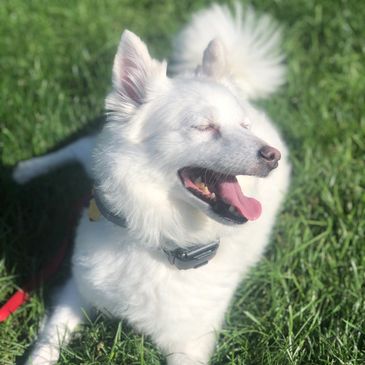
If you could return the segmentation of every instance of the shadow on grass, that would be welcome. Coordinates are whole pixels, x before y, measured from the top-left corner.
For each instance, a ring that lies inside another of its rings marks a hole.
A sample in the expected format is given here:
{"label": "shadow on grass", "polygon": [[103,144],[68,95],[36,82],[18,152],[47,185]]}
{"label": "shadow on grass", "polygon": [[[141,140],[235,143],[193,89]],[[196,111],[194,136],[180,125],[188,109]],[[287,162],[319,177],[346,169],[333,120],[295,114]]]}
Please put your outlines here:
{"label": "shadow on grass", "polygon": [[[59,269],[30,294],[37,292],[44,300],[47,311],[52,310],[52,288],[60,286],[70,274],[70,262],[73,246],[73,238],[79,215],[82,208],[82,202],[89,194],[92,183],[80,166],[74,164],[65,166],[38,177],[23,185],[16,184],[12,179],[13,166],[0,166],[0,198],[2,210],[0,221],[0,258],[4,263],[5,289],[1,292],[0,305],[4,304],[17,290],[33,280],[40,272],[57,254],[61,246],[67,241],[67,251]],[[17,340],[21,343],[30,343],[29,327],[39,320],[39,314],[34,314],[27,310],[15,312],[8,320],[14,326],[20,326]],[[99,315],[88,324],[91,329],[82,334],[86,336],[96,328],[96,332],[102,328],[106,328],[102,342],[107,346],[114,347],[115,336],[119,331],[122,322],[117,321],[103,317],[102,322]],[[96,132],[104,122],[104,117],[99,117],[89,123],[85,128],[70,136],[51,149],[48,153],[59,149],[82,136]],[[123,323],[123,349],[120,353],[124,356],[124,348],[133,347],[140,339],[129,326]],[[72,349],[81,354],[84,340],[77,336],[72,342]],[[30,345],[21,356],[17,358],[16,364],[23,365],[34,345]],[[146,342],[154,358],[159,355],[150,342]]]}
{"label": "shadow on grass", "polygon": [[[0,258],[3,262],[3,274],[6,278],[0,301],[1,306],[15,293],[18,288],[23,288],[29,283],[34,284],[34,279],[40,272],[57,254],[62,245],[66,245],[66,254],[59,269],[45,281],[39,290],[44,290],[44,295],[46,299],[46,308],[49,303],[49,287],[61,284],[70,273],[70,257],[72,252],[74,232],[81,209],[80,202],[90,192],[91,182],[80,166],[75,164],[66,166],[36,178],[27,184],[17,185],[12,179],[13,166],[0,166],[0,197],[1,207],[0,230]],[[53,148],[49,152],[59,149],[80,137],[89,134],[98,130],[105,119],[101,117],[93,120],[83,129],[65,139]]]}

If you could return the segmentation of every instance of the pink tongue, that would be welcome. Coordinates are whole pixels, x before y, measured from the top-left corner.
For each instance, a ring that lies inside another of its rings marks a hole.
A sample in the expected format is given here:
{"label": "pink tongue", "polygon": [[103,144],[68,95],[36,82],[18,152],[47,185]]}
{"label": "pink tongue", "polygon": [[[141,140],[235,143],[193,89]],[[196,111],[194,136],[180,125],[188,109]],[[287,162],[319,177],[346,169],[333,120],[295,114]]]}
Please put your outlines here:
{"label": "pink tongue", "polygon": [[224,199],[225,202],[235,207],[246,219],[251,220],[256,220],[261,214],[262,209],[260,202],[259,202],[253,198],[245,197],[238,183],[237,179],[231,179],[233,180],[220,182],[218,185],[218,189],[220,197]]}

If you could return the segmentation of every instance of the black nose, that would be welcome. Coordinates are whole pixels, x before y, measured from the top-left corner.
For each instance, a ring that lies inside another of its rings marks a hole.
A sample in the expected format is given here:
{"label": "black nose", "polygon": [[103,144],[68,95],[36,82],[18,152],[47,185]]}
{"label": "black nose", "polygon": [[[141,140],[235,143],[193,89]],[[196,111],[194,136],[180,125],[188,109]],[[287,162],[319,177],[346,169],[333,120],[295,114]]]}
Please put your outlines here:
{"label": "black nose", "polygon": [[281,157],[281,153],[276,149],[273,147],[266,145],[259,150],[259,157],[263,158],[270,169],[272,169],[276,168]]}

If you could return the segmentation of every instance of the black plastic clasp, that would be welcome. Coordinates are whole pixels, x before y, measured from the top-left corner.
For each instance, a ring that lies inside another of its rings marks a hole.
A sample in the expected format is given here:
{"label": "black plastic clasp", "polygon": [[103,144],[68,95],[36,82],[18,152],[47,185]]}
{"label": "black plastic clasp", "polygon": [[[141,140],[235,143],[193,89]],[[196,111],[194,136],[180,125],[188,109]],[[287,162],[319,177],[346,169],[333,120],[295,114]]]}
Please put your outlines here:
{"label": "black plastic clasp", "polygon": [[180,248],[170,251],[164,250],[168,257],[170,263],[176,266],[180,270],[185,270],[195,268],[197,268],[206,264],[215,256],[219,246],[220,242],[218,238],[217,240],[205,245],[194,246],[186,249]]}

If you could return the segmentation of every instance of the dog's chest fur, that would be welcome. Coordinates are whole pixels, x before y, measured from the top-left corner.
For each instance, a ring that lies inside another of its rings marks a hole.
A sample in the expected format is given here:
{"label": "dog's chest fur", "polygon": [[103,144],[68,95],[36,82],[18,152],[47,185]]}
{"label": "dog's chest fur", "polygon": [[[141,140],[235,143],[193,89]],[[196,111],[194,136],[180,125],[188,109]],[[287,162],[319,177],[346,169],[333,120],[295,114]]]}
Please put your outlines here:
{"label": "dog's chest fur", "polygon": [[[136,328],[157,338],[161,335],[176,331],[177,324],[180,331],[194,331],[194,325],[189,318],[199,318],[199,329],[205,321],[207,330],[215,330],[209,326],[213,323],[217,325],[222,322],[225,308],[241,278],[245,273],[260,257],[265,246],[277,206],[281,199],[281,194],[276,190],[268,202],[268,206],[260,220],[229,231],[220,237],[221,243],[216,256],[206,265],[197,269],[179,270],[170,264],[164,252],[159,249],[147,248],[132,236],[127,228],[119,227],[102,218],[97,222],[90,222],[85,211],[78,229],[73,262],[74,276],[83,297],[105,313],[120,318],[125,318]],[[281,175],[274,173],[269,179],[252,181],[255,190],[267,191],[264,185],[278,186],[275,182]],[[192,317],[191,311],[196,311]]]}

